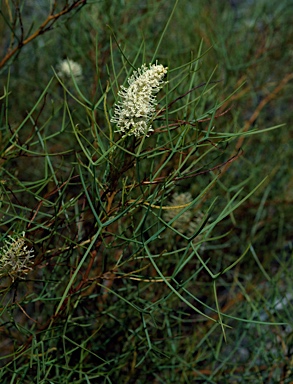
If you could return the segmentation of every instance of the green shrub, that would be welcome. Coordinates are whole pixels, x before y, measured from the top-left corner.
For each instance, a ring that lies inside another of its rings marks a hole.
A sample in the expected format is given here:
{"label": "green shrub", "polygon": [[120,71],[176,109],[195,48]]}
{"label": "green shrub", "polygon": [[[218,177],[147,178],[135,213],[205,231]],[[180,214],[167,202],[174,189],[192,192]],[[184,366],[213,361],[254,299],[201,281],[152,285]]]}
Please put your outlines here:
{"label": "green shrub", "polygon": [[0,255],[1,303],[0,376],[3,383],[150,383],[290,382],[292,375],[291,277],[292,257],[291,193],[292,173],[288,168],[290,159],[289,98],[292,76],[287,65],[293,51],[286,48],[293,30],[289,21],[290,2],[260,2],[250,7],[247,2],[138,1],[75,1],[48,2],[5,2],[1,4],[3,59],[0,64],[2,90],[0,145],[1,242]]}

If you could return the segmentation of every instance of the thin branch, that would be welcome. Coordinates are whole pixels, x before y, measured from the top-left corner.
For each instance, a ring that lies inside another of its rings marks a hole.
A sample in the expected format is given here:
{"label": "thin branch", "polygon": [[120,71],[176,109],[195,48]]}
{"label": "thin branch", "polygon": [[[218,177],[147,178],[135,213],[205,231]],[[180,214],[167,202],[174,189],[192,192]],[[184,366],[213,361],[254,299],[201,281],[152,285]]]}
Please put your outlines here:
{"label": "thin branch", "polygon": [[[52,26],[59,18],[68,13],[74,9],[84,6],[86,4],[87,0],[79,0],[75,2],[72,5],[68,6],[58,13],[54,14],[50,14],[37,30],[24,40],[22,38],[17,46],[9,52],[5,56],[0,63],[0,68],[1,68],[18,52],[21,48],[29,43],[37,37],[42,34],[51,29]],[[21,22],[20,14],[19,18]],[[23,30],[22,32],[22,37],[23,35]]]}
{"label": "thin branch", "polygon": [[[209,173],[216,170],[220,170],[224,167],[238,159],[242,154],[244,152],[240,149],[239,149],[236,155],[233,156],[226,161],[211,168],[197,172],[192,171],[183,176],[177,177],[174,178],[173,181],[178,181],[205,174]],[[169,177],[162,176],[164,177],[159,177],[152,181],[148,181],[146,180],[141,183],[142,185],[146,185],[155,184],[165,183],[168,178]]]}

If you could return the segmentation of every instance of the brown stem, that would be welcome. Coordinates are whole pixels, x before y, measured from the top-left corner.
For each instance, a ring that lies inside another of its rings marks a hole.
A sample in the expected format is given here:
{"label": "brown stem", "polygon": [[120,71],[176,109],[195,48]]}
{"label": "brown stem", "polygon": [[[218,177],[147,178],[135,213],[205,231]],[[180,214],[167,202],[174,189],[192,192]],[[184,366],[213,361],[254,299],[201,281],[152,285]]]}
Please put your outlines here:
{"label": "brown stem", "polygon": [[62,16],[68,13],[74,9],[82,6],[85,5],[87,0],[79,0],[75,2],[70,6],[65,7],[63,10],[58,13],[54,14],[50,14],[37,30],[24,40],[22,39],[16,47],[7,53],[0,63],[0,68],[1,68],[6,64],[8,60],[16,54],[21,48],[29,43],[37,37],[42,34],[49,30],[54,23]]}

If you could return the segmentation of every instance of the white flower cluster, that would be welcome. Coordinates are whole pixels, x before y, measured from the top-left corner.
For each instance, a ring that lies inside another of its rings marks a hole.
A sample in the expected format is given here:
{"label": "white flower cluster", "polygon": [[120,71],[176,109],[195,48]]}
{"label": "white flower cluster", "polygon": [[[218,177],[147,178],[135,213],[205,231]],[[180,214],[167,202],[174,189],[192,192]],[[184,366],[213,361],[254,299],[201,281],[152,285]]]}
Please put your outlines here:
{"label": "white flower cluster", "polygon": [[65,59],[60,62],[57,67],[58,71],[57,73],[59,77],[64,78],[70,78],[73,76],[77,81],[82,79],[82,69],[81,65],[69,59]]}
{"label": "white flower cluster", "polygon": [[[172,223],[172,227],[184,234],[190,237],[194,234],[203,218],[202,212],[195,212],[191,209],[188,209],[180,215],[180,212],[183,211],[186,206],[192,202],[192,195],[188,192],[183,193],[174,193],[172,200],[168,205],[168,209],[164,211],[163,215],[164,221],[168,222],[178,215],[179,215],[177,219]],[[199,237],[196,238],[198,241]]]}
{"label": "white flower cluster", "polygon": [[31,259],[34,257],[33,253],[33,249],[29,249],[25,243],[24,231],[21,237],[16,237],[8,236],[4,246],[0,248],[0,278],[9,275],[14,282],[15,277],[24,274],[26,274],[32,269],[31,266],[33,263]]}
{"label": "white flower cluster", "polygon": [[132,135],[139,137],[149,133],[153,130],[150,123],[155,111],[155,106],[157,105],[157,101],[155,95],[162,88],[165,83],[163,79],[167,72],[168,68],[156,63],[148,67],[144,64],[141,68],[134,72],[132,76],[128,79],[129,87],[127,88],[122,86],[118,94],[123,100],[116,104],[114,115],[111,120],[111,122],[116,123],[118,130],[115,132],[120,132],[125,135],[123,136]]}

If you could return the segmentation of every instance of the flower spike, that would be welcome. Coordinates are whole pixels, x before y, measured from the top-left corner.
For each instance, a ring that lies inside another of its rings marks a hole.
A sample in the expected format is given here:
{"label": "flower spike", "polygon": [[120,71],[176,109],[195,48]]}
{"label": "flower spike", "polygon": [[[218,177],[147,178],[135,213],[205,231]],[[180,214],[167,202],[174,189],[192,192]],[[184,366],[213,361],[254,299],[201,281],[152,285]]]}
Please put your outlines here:
{"label": "flower spike", "polygon": [[121,132],[123,136],[133,135],[137,137],[148,135],[149,132],[153,131],[151,124],[151,120],[155,112],[155,107],[157,104],[156,95],[166,82],[162,81],[167,72],[168,68],[156,63],[148,67],[144,64],[141,68],[134,72],[132,76],[128,79],[129,87],[127,88],[122,85],[118,94],[122,100],[117,103],[115,107],[114,115],[111,120],[111,122],[116,123],[118,130],[115,132]]}

